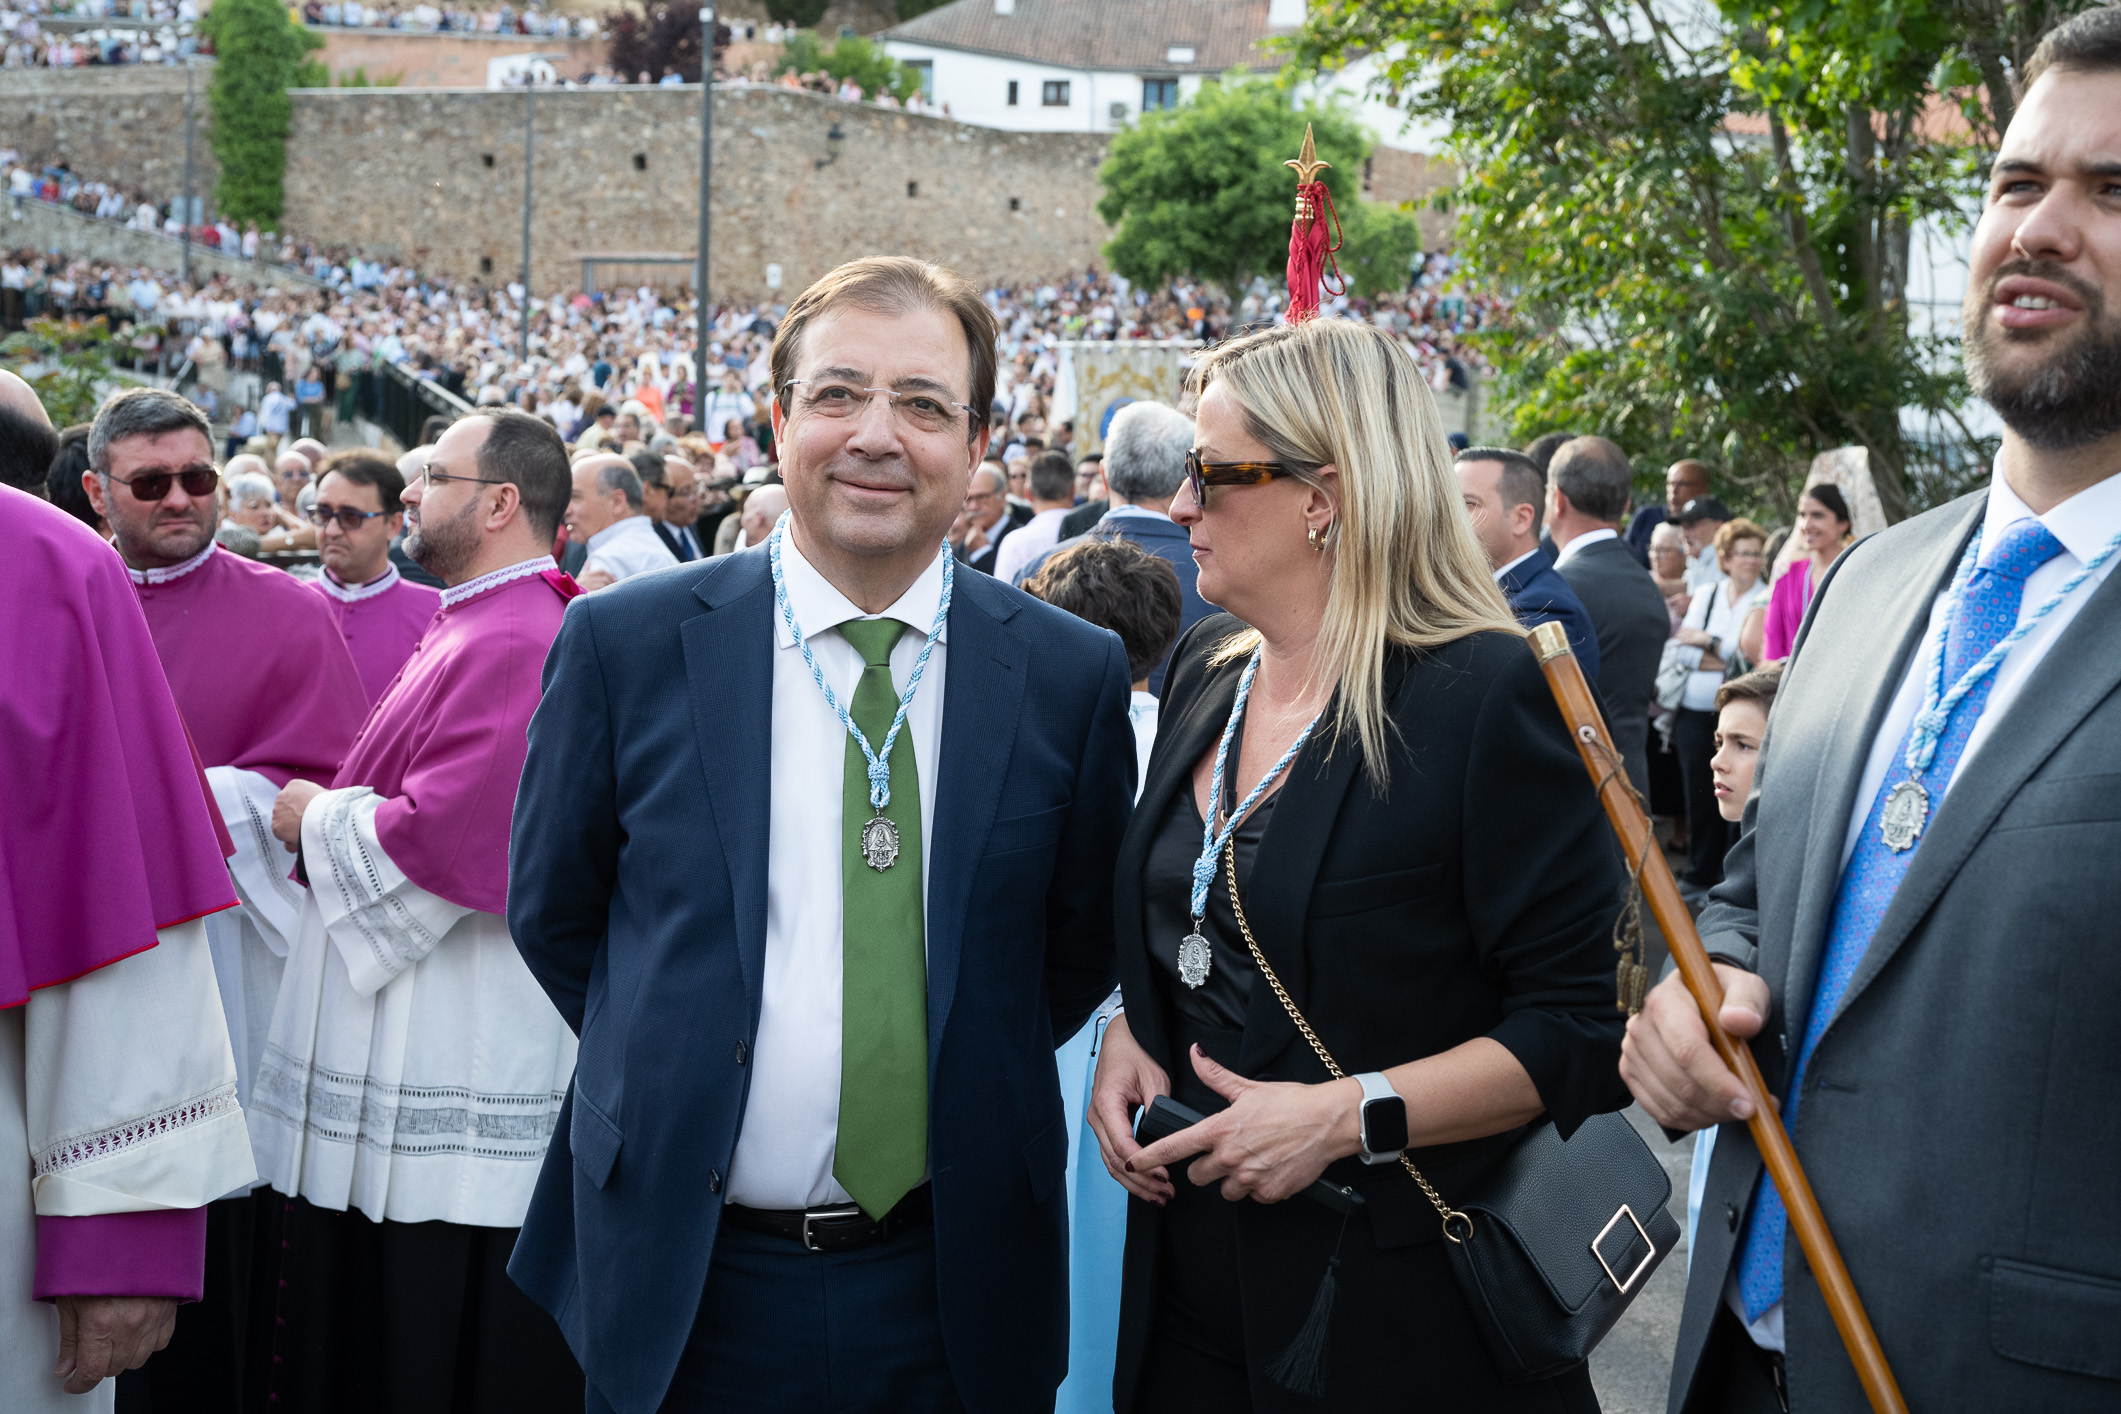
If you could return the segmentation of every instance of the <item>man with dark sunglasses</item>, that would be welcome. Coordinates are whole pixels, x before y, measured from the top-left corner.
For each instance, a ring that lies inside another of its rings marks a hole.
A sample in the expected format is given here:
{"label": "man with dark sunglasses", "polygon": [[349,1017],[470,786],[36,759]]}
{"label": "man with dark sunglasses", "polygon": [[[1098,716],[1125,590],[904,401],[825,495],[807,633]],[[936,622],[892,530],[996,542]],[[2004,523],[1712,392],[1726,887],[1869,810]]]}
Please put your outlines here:
{"label": "man with dark sunglasses", "polygon": [[315,499],[306,516],[316,530],[323,571],[313,585],[324,595],[363,682],[370,704],[378,700],[415,648],[441,603],[440,591],[408,581],[389,557],[391,542],[403,525],[403,478],[389,457],[361,447],[332,455],[323,461]]}
{"label": "man with dark sunglasses", "polygon": [[[228,864],[244,906],[207,919],[208,939],[236,1059],[240,1100],[247,1108],[302,890],[287,879],[290,858],[266,828],[274,796],[292,778],[329,781],[360,727],[369,705],[357,670],[322,598],[280,570],[243,559],[215,544],[218,480],[206,416],[175,392],[136,386],[106,398],[91,427],[83,484],[93,507],[110,524],[170,686],[237,851]],[[148,1369],[123,1376],[175,1408],[236,1408],[242,1332],[237,1301],[250,1275],[240,1255],[253,1226],[248,1196],[210,1204],[207,1272],[203,1301],[180,1308],[173,1341]]]}

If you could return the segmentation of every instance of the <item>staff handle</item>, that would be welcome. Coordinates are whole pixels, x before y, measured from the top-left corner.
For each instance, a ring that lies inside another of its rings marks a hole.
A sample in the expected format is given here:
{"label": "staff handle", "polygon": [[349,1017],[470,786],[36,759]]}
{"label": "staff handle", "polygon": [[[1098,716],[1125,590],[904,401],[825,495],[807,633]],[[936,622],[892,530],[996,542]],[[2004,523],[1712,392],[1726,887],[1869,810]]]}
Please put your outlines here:
{"label": "staff handle", "polygon": [[1772,1103],[1751,1048],[1726,1033],[1718,1018],[1724,992],[1661,849],[1655,845],[1651,821],[1626,778],[1598,706],[1560,623],[1548,622],[1531,630],[1531,644],[1607,813],[1688,990],[1696,1000],[1716,1051],[1739,1079],[1754,1107],[1747,1125],[1787,1210],[1789,1225],[1807,1259],[1867,1397],[1875,1414],[1906,1414],[1907,1407],[1789,1137]]}

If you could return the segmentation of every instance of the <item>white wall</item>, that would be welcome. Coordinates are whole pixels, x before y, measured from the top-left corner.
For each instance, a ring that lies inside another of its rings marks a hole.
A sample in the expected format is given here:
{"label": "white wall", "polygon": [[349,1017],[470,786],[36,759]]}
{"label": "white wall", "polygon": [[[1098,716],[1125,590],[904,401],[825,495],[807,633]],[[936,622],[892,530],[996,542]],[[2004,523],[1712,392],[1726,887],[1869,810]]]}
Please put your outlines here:
{"label": "white wall", "polygon": [[[947,105],[953,119],[1014,131],[1113,132],[1139,118],[1144,76],[1136,73],[1082,70],[998,57],[897,40],[885,40],[886,51],[901,62],[926,62],[933,66],[933,101]],[[1043,84],[1052,79],[1070,83],[1068,106],[1046,107],[1042,101]],[[1201,75],[1178,75],[1181,102],[1199,90]],[[1014,108],[1006,104],[1007,83],[1016,80],[1020,99]],[[1124,115],[1116,120],[1112,115],[1113,104],[1124,104]]]}
{"label": "white wall", "polygon": [[[948,104],[952,118],[1004,130],[1114,132],[1140,119],[1144,73],[1071,69],[896,40],[885,40],[886,51],[900,61],[932,64],[935,102]],[[1364,92],[1375,72],[1376,60],[1366,57],[1340,71],[1299,87],[1302,95],[1319,101],[1338,96],[1380,145],[1427,153],[1440,151],[1442,132],[1407,124],[1405,114]],[[1042,106],[1042,84],[1054,79],[1070,81],[1070,103],[1066,108]],[[1178,75],[1180,102],[1196,95],[1205,77],[1197,73]],[[1006,105],[1007,82],[1015,79],[1020,97],[1016,107]],[[1121,117],[1113,117],[1114,104],[1125,107]]]}

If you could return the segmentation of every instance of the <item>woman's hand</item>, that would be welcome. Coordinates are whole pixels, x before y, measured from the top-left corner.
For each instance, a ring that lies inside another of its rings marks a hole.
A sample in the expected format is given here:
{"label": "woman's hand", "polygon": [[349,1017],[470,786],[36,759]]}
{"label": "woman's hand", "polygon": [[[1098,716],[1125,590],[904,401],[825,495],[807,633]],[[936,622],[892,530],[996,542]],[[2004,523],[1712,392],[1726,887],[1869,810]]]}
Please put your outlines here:
{"label": "woman's hand", "polygon": [[1675,636],[1682,645],[1712,650],[1716,645],[1717,640],[1703,630],[1689,626],[1682,626],[1677,632]]}
{"label": "woman's hand", "polygon": [[1088,1116],[1107,1170],[1131,1195],[1162,1206],[1174,1192],[1167,1172],[1160,1168],[1131,1171],[1127,1161],[1142,1150],[1132,1132],[1132,1111],[1171,1091],[1168,1076],[1133,1039],[1123,1011],[1108,1022],[1101,1044]]}
{"label": "woman's hand", "polygon": [[1187,1175],[1198,1186],[1219,1182],[1224,1197],[1233,1201],[1249,1197],[1267,1203],[1281,1201],[1306,1189],[1332,1161],[1360,1152],[1360,1085],[1351,1078],[1320,1084],[1250,1081],[1212,1061],[1195,1045],[1190,1060],[1203,1082],[1231,1101],[1230,1108],[1136,1153],[1127,1166],[1132,1170],[1164,1172],[1162,1167],[1198,1153]]}

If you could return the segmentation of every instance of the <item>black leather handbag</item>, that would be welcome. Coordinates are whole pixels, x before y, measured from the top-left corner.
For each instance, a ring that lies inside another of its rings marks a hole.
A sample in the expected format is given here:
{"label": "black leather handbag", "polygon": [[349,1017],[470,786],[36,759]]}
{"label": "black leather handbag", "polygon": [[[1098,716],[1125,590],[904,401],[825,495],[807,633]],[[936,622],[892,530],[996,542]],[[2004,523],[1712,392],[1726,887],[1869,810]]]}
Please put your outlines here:
{"label": "black leather handbag", "polygon": [[[1660,1162],[1622,1114],[1608,1113],[1588,1118],[1565,1142],[1549,1120],[1532,1125],[1487,1172],[1456,1208],[1448,1204],[1404,1152],[1399,1161],[1440,1215],[1448,1261],[1503,1382],[1526,1383],[1557,1376],[1587,1359],[1680,1239],[1680,1227],[1668,1209],[1672,1183]],[[1253,938],[1239,898],[1234,847],[1225,850],[1233,912],[1255,964],[1304,1039],[1334,1079],[1345,1075],[1303,1017]]]}

